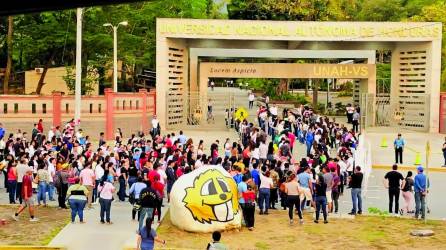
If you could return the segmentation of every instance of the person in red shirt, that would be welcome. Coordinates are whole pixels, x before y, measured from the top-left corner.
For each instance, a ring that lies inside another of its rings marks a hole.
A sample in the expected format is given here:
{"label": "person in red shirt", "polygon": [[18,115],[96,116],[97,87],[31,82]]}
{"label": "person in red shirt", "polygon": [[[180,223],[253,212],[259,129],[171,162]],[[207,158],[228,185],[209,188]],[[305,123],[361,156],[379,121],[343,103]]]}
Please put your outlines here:
{"label": "person in red shirt", "polygon": [[43,133],[43,120],[41,119],[39,119],[39,121],[37,125],[37,130],[41,133]]}
{"label": "person in red shirt", "polygon": [[[158,195],[158,200],[156,210],[156,212],[158,216],[158,223],[160,223],[161,219],[161,209],[163,201],[164,195],[164,184],[163,184],[159,181],[161,176],[157,175],[154,178],[154,180],[151,185],[151,188],[155,190]],[[153,221],[155,214],[154,212],[153,214],[152,221]]]}
{"label": "person in red shirt", "polygon": [[154,183],[155,182],[155,178],[157,177],[159,181],[160,177],[160,176],[158,172],[157,171],[157,170],[159,166],[159,164],[158,163],[154,163],[153,166],[153,170],[150,171],[148,175],[148,178],[151,183]]}
{"label": "person in red shirt", "polygon": [[30,216],[30,222],[34,222],[38,221],[38,219],[34,217],[34,202],[32,186],[33,178],[33,169],[29,167],[26,171],[26,175],[24,177],[23,175],[22,185],[22,189],[21,191],[23,199],[23,202],[20,206],[16,212],[12,217],[15,221],[18,221],[18,215],[24,211],[26,207],[28,207]]}

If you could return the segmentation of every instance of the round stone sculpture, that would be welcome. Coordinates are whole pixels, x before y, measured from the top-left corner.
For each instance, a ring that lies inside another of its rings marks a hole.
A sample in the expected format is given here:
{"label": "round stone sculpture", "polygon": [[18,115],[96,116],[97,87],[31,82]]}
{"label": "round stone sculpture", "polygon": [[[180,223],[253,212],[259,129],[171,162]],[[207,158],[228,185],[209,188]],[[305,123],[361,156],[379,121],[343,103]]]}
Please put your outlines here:
{"label": "round stone sculpture", "polygon": [[211,165],[206,165],[186,174],[181,176],[173,185],[170,195],[170,206],[169,211],[172,224],[183,230],[191,232],[210,232],[241,228],[241,212],[239,208],[237,186],[235,182],[228,172],[219,166]]}

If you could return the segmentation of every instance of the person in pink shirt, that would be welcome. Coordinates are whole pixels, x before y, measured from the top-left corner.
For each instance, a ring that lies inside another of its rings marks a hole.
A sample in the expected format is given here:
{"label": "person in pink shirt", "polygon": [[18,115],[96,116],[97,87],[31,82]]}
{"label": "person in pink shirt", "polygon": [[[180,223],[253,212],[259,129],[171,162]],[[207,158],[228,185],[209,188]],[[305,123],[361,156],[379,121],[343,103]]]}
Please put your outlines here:
{"label": "person in pink shirt", "polygon": [[92,192],[95,185],[95,182],[96,180],[94,171],[91,168],[91,164],[87,164],[83,170],[81,172],[79,176],[81,185],[85,186],[86,187],[88,191],[87,202],[88,208],[91,208],[92,206],[92,196],[93,192]]}
{"label": "person in pink shirt", "polygon": [[291,132],[289,131],[287,135],[290,143],[290,149],[292,153],[293,151],[294,145],[295,139],[296,141],[296,136]]}
{"label": "person in pink shirt", "polygon": [[[112,224],[110,217],[111,205],[113,198],[113,194],[116,190],[112,183],[106,178],[103,178],[103,179],[98,187],[98,191],[100,192],[99,198],[100,208],[101,206],[100,213],[100,221],[103,225],[107,221],[107,224]],[[104,214],[105,216],[105,222],[104,219]]]}

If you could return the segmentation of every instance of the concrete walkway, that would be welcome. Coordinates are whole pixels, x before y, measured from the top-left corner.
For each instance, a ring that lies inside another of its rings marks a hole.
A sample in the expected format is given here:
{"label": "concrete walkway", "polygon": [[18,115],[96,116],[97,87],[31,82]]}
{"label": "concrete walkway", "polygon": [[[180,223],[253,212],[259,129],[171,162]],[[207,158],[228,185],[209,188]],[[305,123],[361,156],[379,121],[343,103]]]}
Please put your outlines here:
{"label": "concrete walkway", "polygon": [[[112,225],[105,224],[101,224],[99,215],[100,209],[99,204],[95,205],[93,209],[88,210],[84,210],[85,224],[80,224],[77,219],[75,224],[70,223],[50,242],[49,246],[63,246],[70,250],[81,250],[85,249],[106,250],[121,250],[125,248],[136,248],[136,232],[139,222],[131,220],[131,211],[132,207],[130,203],[126,202],[119,202],[115,201],[112,203],[111,216]],[[162,212],[162,218],[164,217],[168,209],[168,205],[166,204]],[[152,227],[156,229],[158,225],[155,217],[155,222]]]}

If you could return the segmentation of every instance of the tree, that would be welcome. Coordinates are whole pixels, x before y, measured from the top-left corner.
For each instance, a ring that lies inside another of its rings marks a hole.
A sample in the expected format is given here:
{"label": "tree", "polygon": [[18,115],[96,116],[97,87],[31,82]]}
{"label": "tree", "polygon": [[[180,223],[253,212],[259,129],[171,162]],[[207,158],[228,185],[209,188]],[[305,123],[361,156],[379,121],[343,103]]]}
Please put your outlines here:
{"label": "tree", "polygon": [[364,1],[364,2],[360,11],[358,14],[356,19],[362,21],[399,21],[407,16],[407,13],[403,5],[402,0],[375,0],[371,1]]}
{"label": "tree", "polygon": [[[422,8],[420,14],[411,18],[412,21],[417,21],[438,22],[442,22],[444,28],[446,24],[446,2],[440,1],[430,5]],[[443,37],[442,48],[442,62],[441,67],[442,71],[441,76],[441,90],[446,90],[446,63],[445,59],[446,55],[446,44],[445,46],[446,30],[443,28],[442,39]]]}
{"label": "tree", "polygon": [[12,69],[12,63],[13,43],[13,16],[8,16],[8,25],[7,44],[7,61],[3,84],[3,92],[4,94],[8,94],[9,86],[9,81]]}

